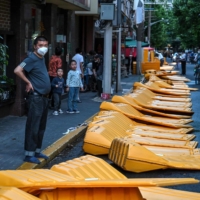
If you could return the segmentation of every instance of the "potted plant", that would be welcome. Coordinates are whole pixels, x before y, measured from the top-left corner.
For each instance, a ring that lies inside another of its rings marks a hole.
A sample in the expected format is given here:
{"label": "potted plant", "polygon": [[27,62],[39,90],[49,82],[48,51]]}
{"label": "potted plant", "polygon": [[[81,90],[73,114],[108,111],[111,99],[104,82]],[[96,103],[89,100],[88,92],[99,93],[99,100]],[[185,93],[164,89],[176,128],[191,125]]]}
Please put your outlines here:
{"label": "potted plant", "polygon": [[[8,64],[8,59],[9,57],[7,53],[7,49],[8,49],[7,45],[3,44],[0,42],[0,76],[4,75],[5,70],[5,66],[9,65]],[[0,35],[0,39],[4,39],[1,37]]]}
{"label": "potted plant", "polygon": [[[7,51],[8,47],[4,44],[0,42],[0,101],[12,98],[14,97],[14,88],[15,88],[14,84],[14,80],[6,76],[5,72],[5,68],[8,64],[8,60],[9,56],[8,57]],[[3,39],[0,35],[0,40]]]}

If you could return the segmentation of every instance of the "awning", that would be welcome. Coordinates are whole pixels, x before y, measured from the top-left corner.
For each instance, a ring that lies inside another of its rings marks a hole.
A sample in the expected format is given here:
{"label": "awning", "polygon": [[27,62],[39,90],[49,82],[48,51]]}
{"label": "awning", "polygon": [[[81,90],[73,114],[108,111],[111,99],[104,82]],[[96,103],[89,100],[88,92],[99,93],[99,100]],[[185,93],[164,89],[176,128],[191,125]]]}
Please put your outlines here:
{"label": "awning", "polygon": [[63,9],[73,10],[78,11],[89,11],[90,9],[90,1],[82,0],[46,0],[46,3],[50,3],[55,4],[59,7]]}
{"label": "awning", "polygon": [[[137,41],[135,40],[127,40],[126,39],[125,44],[126,49],[128,46],[128,48],[132,48],[137,47]],[[144,42],[141,42],[142,47],[146,47],[150,45],[149,44]]]}

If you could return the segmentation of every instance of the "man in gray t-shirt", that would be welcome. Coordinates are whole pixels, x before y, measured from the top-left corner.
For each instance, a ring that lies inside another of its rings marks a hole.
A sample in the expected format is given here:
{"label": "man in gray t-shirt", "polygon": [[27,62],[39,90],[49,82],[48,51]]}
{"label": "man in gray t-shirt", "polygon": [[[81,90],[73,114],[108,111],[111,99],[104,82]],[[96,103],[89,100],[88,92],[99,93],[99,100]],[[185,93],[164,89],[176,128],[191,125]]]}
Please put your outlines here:
{"label": "man in gray t-shirt", "polygon": [[34,41],[34,52],[32,53],[26,58],[15,68],[14,73],[22,79],[26,84],[26,91],[28,94],[28,101],[27,99],[28,107],[28,112],[25,133],[25,140],[24,145],[25,153],[25,157],[24,161],[39,164],[40,162],[39,158],[48,159],[48,157],[41,153],[41,149],[44,133],[46,128],[46,124],[48,111],[48,93],[50,92],[51,86],[49,77],[45,63],[44,59],[44,55],[48,52],[48,42],[46,38],[42,36],[38,36]]}

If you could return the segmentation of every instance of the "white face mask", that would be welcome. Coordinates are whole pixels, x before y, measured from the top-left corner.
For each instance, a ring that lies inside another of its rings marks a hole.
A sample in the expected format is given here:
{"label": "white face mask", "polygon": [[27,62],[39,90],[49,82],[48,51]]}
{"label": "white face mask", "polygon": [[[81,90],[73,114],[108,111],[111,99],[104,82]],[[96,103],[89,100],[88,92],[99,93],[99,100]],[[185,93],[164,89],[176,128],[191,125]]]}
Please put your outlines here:
{"label": "white face mask", "polygon": [[41,55],[42,56],[43,56],[48,52],[48,48],[46,47],[42,47],[38,49],[37,48],[37,53]]}
{"label": "white face mask", "polygon": [[197,52],[200,53],[200,51]]}

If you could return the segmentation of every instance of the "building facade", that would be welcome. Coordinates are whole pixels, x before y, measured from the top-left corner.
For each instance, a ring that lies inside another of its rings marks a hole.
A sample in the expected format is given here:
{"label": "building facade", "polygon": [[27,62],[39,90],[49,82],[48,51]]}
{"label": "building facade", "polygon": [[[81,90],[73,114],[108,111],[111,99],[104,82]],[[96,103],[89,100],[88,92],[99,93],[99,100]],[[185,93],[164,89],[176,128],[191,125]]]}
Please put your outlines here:
{"label": "building facade", "polygon": [[0,5],[0,35],[3,39],[0,40],[0,42],[8,46],[7,52],[9,56],[8,60],[8,64],[5,69],[4,75],[10,78],[14,79],[16,85],[15,90],[15,98],[11,100],[7,99],[1,102],[0,103],[0,117],[11,115],[21,116],[25,114],[25,100],[26,96],[25,89],[25,84],[22,80],[15,76],[14,71],[15,67],[33,50],[33,40],[39,35],[43,35],[49,39],[49,50],[45,58],[47,66],[50,58],[54,53],[55,46],[61,46],[63,50],[62,56],[63,62],[64,76],[66,77],[68,66],[68,62],[75,53],[75,49],[78,47],[82,48],[86,52],[92,49],[94,45],[91,39],[93,36],[93,17],[75,14],[75,11],[90,11],[90,0],[73,0],[75,1],[67,0],[63,1],[59,0],[14,0],[16,1],[8,0],[1,0]]}

